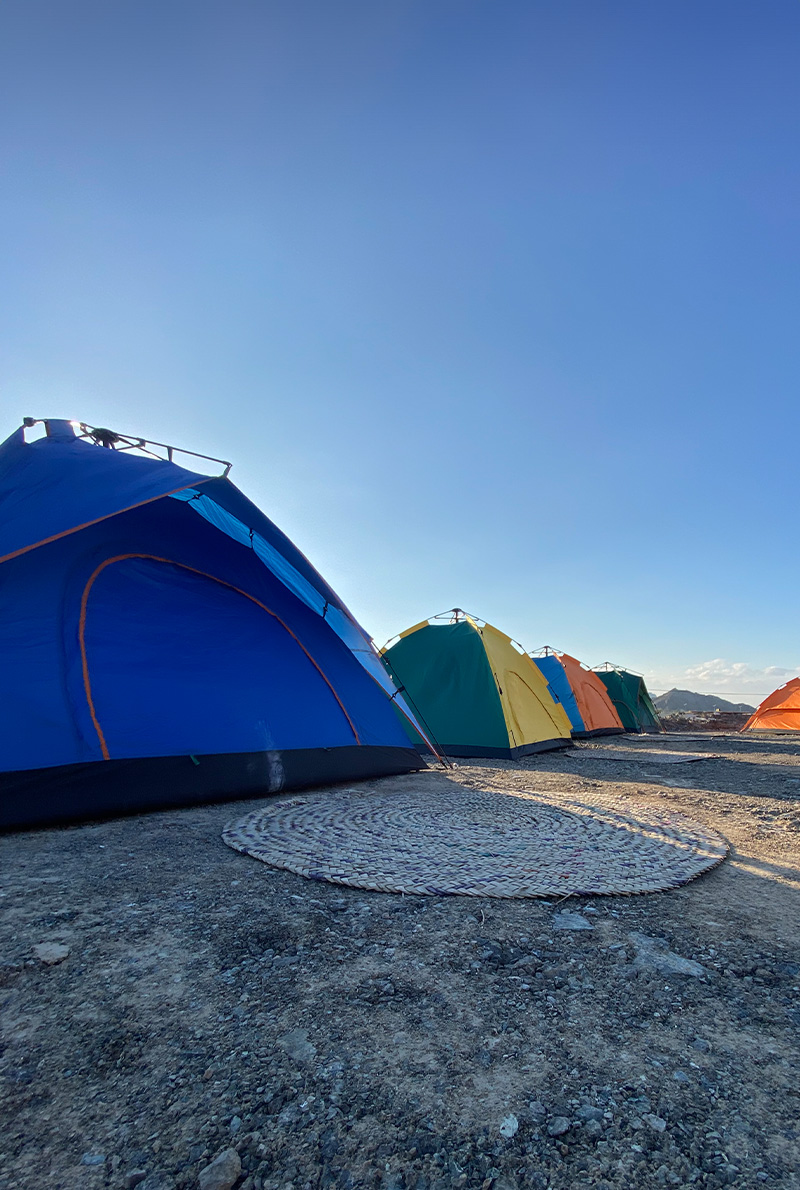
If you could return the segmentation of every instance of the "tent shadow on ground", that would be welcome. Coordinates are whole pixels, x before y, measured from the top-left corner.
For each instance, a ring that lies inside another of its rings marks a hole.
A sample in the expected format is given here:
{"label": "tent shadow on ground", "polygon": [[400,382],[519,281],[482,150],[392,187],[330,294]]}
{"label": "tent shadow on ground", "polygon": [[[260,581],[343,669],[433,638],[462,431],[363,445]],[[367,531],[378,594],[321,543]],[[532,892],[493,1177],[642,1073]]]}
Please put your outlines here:
{"label": "tent shadow on ground", "polygon": [[610,761],[576,759],[574,752],[569,758],[561,754],[527,758],[517,764],[521,772],[562,773],[579,779],[628,785],[682,788],[740,796],[800,802],[800,765],[791,767],[778,764],[751,764],[744,760],[725,757],[704,759],[681,765],[666,763],[661,767],[655,762],[644,764],[633,755],[630,760]]}
{"label": "tent shadow on ground", "polygon": [[800,735],[794,735],[787,738],[783,734],[772,737],[764,736],[754,736],[749,733],[747,737],[738,736],[733,739],[725,739],[724,746],[731,746],[738,751],[773,753],[784,755],[800,755]]}
{"label": "tent shadow on ground", "polygon": [[[800,756],[800,735],[787,735],[783,733],[770,737],[763,735],[743,734],[715,736],[711,733],[704,734],[700,739],[683,740],[666,733],[658,737],[650,736],[633,737],[634,746],[646,746],[645,740],[653,746],[661,747],[672,742],[671,751],[683,750],[675,745],[685,745],[688,751],[733,751],[747,753],[770,753],[790,756],[795,755]],[[611,745],[620,741],[610,741]]]}
{"label": "tent shadow on ground", "polygon": [[790,886],[794,886],[796,891],[800,892],[800,867],[794,867],[765,860],[736,850],[732,850],[729,858],[734,867],[755,876],[773,879],[777,879],[781,882],[790,882]]}
{"label": "tent shadow on ground", "polygon": [[676,734],[668,733],[657,735],[643,733],[635,736],[629,735],[594,742],[612,748],[626,748],[633,752],[639,750],[662,749],[677,753],[682,751],[697,752],[711,752],[764,753],[800,757],[800,734],[777,733],[773,736],[737,733],[733,735],[706,733],[687,733],[689,738],[684,738]]}

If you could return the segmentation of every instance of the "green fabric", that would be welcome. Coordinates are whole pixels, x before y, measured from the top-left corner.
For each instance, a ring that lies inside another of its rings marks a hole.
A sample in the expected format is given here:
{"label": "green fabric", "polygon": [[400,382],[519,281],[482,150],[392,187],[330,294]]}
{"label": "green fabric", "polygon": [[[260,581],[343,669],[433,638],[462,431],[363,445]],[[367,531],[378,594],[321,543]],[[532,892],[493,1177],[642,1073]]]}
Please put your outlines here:
{"label": "green fabric", "polygon": [[643,679],[641,679],[641,685],[639,693],[639,715],[642,728],[661,731],[662,728],[657,711],[651,699],[647,690]]}
{"label": "green fabric", "polygon": [[640,730],[636,706],[635,695],[633,700],[621,673],[617,671],[598,671],[598,676],[604,684],[619,716],[623,726],[626,732],[636,732]]}
{"label": "green fabric", "polygon": [[603,682],[613,702],[626,732],[661,731],[661,725],[655,708],[648,693],[643,679],[639,676],[623,670],[611,670],[609,671],[596,671],[598,676]]}
{"label": "green fabric", "polygon": [[384,664],[409,699],[412,710],[417,711],[437,742],[447,751],[459,746],[509,748],[509,737],[500,700],[481,637],[468,621],[452,624],[428,625],[402,638],[384,653]]}

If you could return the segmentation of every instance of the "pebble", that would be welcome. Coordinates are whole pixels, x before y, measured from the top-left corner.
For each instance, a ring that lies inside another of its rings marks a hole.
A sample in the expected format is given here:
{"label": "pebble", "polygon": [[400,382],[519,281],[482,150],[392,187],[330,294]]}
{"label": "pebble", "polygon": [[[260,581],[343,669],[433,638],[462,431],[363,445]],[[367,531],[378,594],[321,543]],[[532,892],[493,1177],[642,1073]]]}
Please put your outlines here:
{"label": "pebble", "polygon": [[200,1172],[198,1180],[199,1190],[231,1190],[241,1173],[241,1160],[236,1150],[229,1148],[221,1153],[214,1161]]}
{"label": "pebble", "polygon": [[666,1128],[666,1120],[652,1113],[645,1113],[642,1118],[656,1133],[663,1133]]}
{"label": "pebble", "polygon": [[519,1126],[519,1122],[517,1118],[514,1114],[510,1114],[502,1120],[499,1131],[501,1135],[506,1138],[511,1138],[517,1133]]}
{"label": "pebble", "polygon": [[594,930],[592,924],[584,917],[579,913],[563,910],[553,916],[552,923],[552,928],[558,930]]}
{"label": "pebble", "polygon": [[567,1118],[563,1116],[555,1116],[550,1121],[547,1127],[548,1136],[555,1137],[563,1135],[568,1132],[571,1126],[571,1121]]}
{"label": "pebble", "polygon": [[96,1166],[104,1164],[106,1158],[104,1154],[87,1153],[82,1154],[80,1162],[81,1165],[90,1166]]}
{"label": "pebble", "polygon": [[588,1105],[584,1105],[576,1108],[575,1115],[577,1119],[585,1122],[592,1121],[602,1121],[604,1117],[604,1110]]}
{"label": "pebble", "polygon": [[123,1183],[125,1190],[131,1190],[145,1180],[147,1175],[146,1170],[140,1169],[133,1169],[126,1174]]}
{"label": "pebble", "polygon": [[628,935],[636,948],[637,953],[633,963],[634,968],[640,970],[652,970],[665,975],[685,975],[698,978],[706,975],[706,970],[701,964],[672,952],[663,940],[632,931]]}
{"label": "pebble", "polygon": [[691,1043],[691,1048],[698,1052],[705,1053],[709,1053],[711,1050],[711,1045],[707,1040],[697,1037]]}
{"label": "pebble", "polygon": [[140,1190],[176,1190],[176,1184],[173,1178],[168,1173],[162,1172],[155,1172],[150,1174],[142,1181],[138,1185]]}
{"label": "pebble", "polygon": [[38,959],[46,965],[54,965],[62,962],[70,955],[70,948],[66,945],[58,943],[48,942],[36,944],[33,948],[33,952]]}
{"label": "pebble", "polygon": [[301,1028],[296,1028],[278,1037],[277,1042],[278,1046],[286,1052],[289,1057],[299,1062],[310,1062],[315,1057],[317,1052],[316,1048],[308,1039],[308,1034],[306,1030]]}

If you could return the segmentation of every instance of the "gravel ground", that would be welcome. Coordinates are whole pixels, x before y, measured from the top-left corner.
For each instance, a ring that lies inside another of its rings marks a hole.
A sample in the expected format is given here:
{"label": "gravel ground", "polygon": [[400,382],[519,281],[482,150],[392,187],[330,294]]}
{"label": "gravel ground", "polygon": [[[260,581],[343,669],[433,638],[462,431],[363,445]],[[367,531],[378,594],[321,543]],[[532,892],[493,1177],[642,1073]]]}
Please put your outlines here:
{"label": "gravel ground", "polygon": [[[630,751],[629,762],[592,759],[592,746],[515,763],[485,762],[376,782],[376,786],[428,788],[452,780],[487,788],[628,794],[632,801],[672,804],[726,834],[732,858],[697,882],[671,893],[625,898],[570,898],[566,903],[372,894],[305,880],[237,854],[220,842],[222,825],[256,805],[244,802],[5,836],[2,849],[0,967],[2,1014],[0,1188],[84,1188],[314,1190],[318,1187],[426,1190],[662,1186],[799,1186],[798,1043],[800,1020],[800,740],[621,738],[603,744]],[[658,766],[641,749],[715,753],[698,763]],[[591,928],[564,929],[565,907]]]}

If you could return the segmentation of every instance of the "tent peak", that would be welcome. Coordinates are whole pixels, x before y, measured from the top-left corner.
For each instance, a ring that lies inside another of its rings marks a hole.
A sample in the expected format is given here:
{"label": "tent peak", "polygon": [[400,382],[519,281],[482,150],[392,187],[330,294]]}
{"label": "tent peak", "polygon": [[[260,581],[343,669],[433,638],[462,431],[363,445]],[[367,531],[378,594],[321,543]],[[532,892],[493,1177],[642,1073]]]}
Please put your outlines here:
{"label": "tent peak", "polygon": [[232,466],[232,462],[179,447],[112,430],[106,427],[93,426],[87,423],[73,420],[25,417],[21,428],[23,432],[39,425],[43,425],[48,438],[68,439],[72,437],[90,442],[103,448],[121,451],[134,451],[164,461],[174,462],[174,455],[179,454],[217,464],[224,469],[218,478],[227,478]]}
{"label": "tent peak", "polygon": [[622,665],[607,661],[599,665],[591,667],[594,672],[615,672],[632,674],[633,676],[642,677],[644,676],[637,671],[633,671]]}

